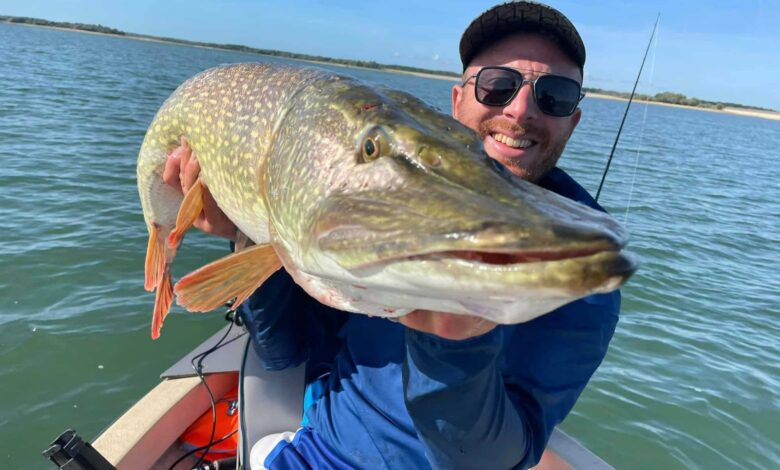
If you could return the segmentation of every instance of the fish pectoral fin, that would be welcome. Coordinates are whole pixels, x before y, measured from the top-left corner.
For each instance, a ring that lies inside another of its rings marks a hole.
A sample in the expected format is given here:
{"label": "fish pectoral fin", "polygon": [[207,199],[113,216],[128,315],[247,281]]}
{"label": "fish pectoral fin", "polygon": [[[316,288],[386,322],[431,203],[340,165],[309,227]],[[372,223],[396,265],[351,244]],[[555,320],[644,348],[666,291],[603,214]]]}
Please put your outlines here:
{"label": "fish pectoral fin", "polygon": [[203,210],[203,184],[199,178],[185,195],[178,212],[176,220],[175,227],[168,237],[168,247],[175,253],[182,241],[186,233]]}
{"label": "fish pectoral fin", "polygon": [[153,291],[159,284],[165,270],[166,264],[166,233],[157,223],[151,223],[149,231],[149,236],[145,261],[145,277],[144,288],[148,291]]}
{"label": "fish pectoral fin", "polygon": [[156,291],[154,307],[151,328],[151,337],[155,340],[159,338],[163,323],[169,312],[172,305],[173,297],[173,292],[170,269],[166,268],[159,281]]}
{"label": "fish pectoral fin", "polygon": [[234,310],[256,290],[267,279],[282,266],[277,254],[271,245],[266,244],[252,246],[240,252],[232,254],[202,267],[179,280],[174,287],[177,303],[190,312],[207,312],[215,309],[232,299],[236,299],[232,309]]}

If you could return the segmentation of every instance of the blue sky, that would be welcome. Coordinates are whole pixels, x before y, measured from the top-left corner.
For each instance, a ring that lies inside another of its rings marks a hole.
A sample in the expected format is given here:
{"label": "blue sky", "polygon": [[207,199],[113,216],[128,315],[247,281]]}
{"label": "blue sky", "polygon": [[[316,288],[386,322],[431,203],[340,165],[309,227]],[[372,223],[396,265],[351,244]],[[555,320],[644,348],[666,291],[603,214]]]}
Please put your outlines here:
{"label": "blue sky", "polygon": [[[457,47],[461,32],[477,14],[493,5],[498,0],[398,0],[394,2],[302,0],[1,0],[0,14],[38,17],[52,20],[102,24],[131,32],[213,42],[241,44],[256,47],[342,58],[357,59],[443,70],[460,71]],[[656,46],[650,53],[639,92],[674,91],[704,99],[735,102],[780,110],[780,0],[717,0],[593,1],[549,0],[549,4],[566,13],[579,29],[588,50],[585,86],[630,92],[657,13],[662,13]]]}

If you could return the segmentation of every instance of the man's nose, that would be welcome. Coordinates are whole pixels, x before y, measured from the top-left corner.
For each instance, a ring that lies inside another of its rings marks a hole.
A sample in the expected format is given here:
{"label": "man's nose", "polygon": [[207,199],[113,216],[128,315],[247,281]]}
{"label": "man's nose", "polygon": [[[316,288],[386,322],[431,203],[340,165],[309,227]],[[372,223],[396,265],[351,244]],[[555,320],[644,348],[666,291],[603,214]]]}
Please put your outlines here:
{"label": "man's nose", "polygon": [[503,109],[503,114],[508,117],[519,123],[524,122],[530,119],[536,119],[539,115],[539,111],[534,99],[532,83],[524,83],[511,102],[506,105]]}

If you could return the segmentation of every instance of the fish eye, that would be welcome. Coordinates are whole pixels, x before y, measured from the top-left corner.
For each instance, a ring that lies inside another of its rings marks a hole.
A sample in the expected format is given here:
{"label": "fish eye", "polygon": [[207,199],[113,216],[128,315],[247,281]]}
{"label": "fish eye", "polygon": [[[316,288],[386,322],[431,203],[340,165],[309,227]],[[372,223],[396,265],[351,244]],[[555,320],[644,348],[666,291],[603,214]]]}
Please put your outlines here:
{"label": "fish eye", "polygon": [[384,131],[379,128],[374,128],[366,134],[362,141],[360,149],[360,158],[362,162],[371,162],[388,153],[389,149],[388,139]]}
{"label": "fish eye", "polygon": [[364,160],[369,161],[376,159],[380,155],[381,146],[380,142],[376,139],[372,137],[367,137],[364,142],[363,147],[363,156]]}

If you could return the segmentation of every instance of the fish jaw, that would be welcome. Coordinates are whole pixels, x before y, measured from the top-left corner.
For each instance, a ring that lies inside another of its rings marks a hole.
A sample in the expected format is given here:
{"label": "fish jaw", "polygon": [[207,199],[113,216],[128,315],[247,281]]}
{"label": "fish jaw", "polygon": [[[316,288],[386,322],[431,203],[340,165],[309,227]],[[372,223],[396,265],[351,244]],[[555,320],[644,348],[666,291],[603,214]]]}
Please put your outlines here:
{"label": "fish jaw", "polygon": [[418,309],[478,316],[503,325],[526,322],[580,298],[593,294],[610,292],[618,288],[631,276],[638,266],[636,257],[629,253],[606,251],[582,257],[507,265],[495,265],[444,256],[440,258],[403,260],[358,273],[342,271],[338,276],[338,267],[328,267],[329,276],[325,277],[296,270],[290,272],[296,280],[308,293],[321,302],[343,310],[385,317],[399,317]]}
{"label": "fish jaw", "polygon": [[[627,241],[626,232],[606,214],[545,191],[544,198],[517,202],[517,207],[494,206],[491,199],[471,207],[466,200],[480,200],[446,188],[442,193],[451,195],[451,207],[442,209],[446,199],[443,195],[431,206],[409,203],[415,199],[407,192],[394,197],[386,192],[383,200],[376,194],[335,197],[323,207],[314,222],[310,237],[297,249],[288,250],[286,267],[300,285],[315,298],[335,308],[385,317],[399,316],[420,309],[479,316],[503,324],[526,322],[567,303],[594,293],[609,292],[621,286],[637,269],[637,257],[622,251]],[[436,185],[428,185],[429,200],[436,200]],[[463,217],[455,218],[450,215],[455,210],[463,211]],[[512,217],[506,216],[513,209],[517,213]]]}
{"label": "fish jaw", "polygon": [[429,257],[446,253],[463,252],[460,258],[468,258],[467,253],[474,253],[476,258],[500,257],[493,264],[510,264],[580,257],[604,251],[620,251],[627,243],[627,232],[607,214],[575,202],[526,182],[523,192],[514,191],[514,186],[497,178],[493,185],[504,185],[508,196],[503,200],[483,196],[463,187],[442,183],[433,178],[422,177],[398,190],[368,191],[354,194],[332,195],[311,218],[310,236],[304,243],[311,245],[310,252],[320,252],[348,271],[358,272],[396,260]]}

